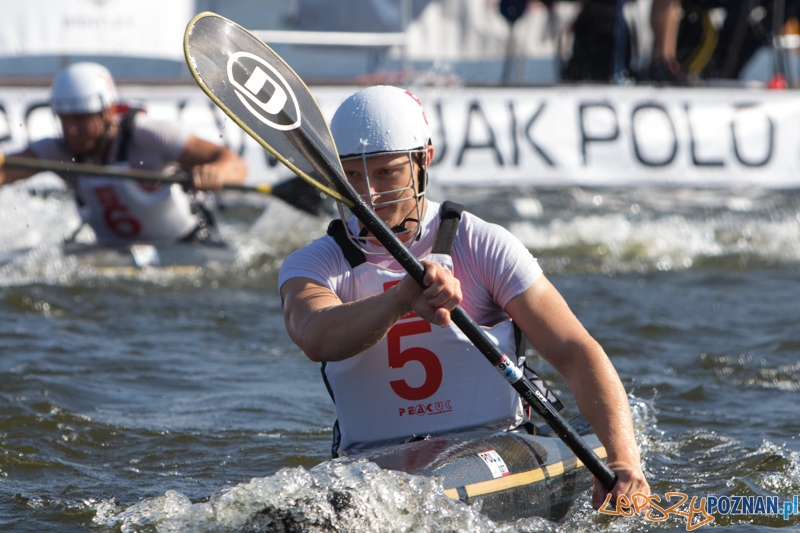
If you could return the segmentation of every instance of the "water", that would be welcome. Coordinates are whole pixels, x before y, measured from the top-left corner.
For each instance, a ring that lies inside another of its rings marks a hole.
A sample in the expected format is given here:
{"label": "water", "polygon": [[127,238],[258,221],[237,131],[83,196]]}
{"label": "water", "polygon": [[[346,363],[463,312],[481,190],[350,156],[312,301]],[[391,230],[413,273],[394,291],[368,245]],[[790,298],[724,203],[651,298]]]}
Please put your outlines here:
{"label": "water", "polygon": [[[0,189],[0,324],[0,530],[18,532],[475,531],[649,531],[686,529],[686,518],[675,514],[662,523],[643,517],[610,517],[591,511],[588,492],[576,501],[566,519],[557,524],[538,518],[500,525],[440,494],[435,481],[382,471],[370,464],[316,466],[328,459],[333,409],[316,367],[291,343],[284,329],[275,280],[282,258],[323,231],[326,224],[266,197],[230,196],[220,218],[223,235],[240,250],[234,266],[180,272],[151,270],[119,277],[81,266],[60,255],[58,243],[78,225],[73,206],[62,194],[34,195],[15,185]],[[800,427],[795,408],[800,380],[800,192],[751,190],[703,191],[644,189],[635,190],[567,189],[489,191],[435,191],[434,196],[463,202],[472,210],[511,229],[532,250],[575,312],[611,356],[631,397],[639,443],[654,494],[683,493],[689,496],[777,496],[782,504],[800,492]],[[798,516],[716,514],[713,526],[744,533],[798,528]],[[571,398],[558,377],[540,361],[536,364],[562,395],[569,414],[575,414]]]}

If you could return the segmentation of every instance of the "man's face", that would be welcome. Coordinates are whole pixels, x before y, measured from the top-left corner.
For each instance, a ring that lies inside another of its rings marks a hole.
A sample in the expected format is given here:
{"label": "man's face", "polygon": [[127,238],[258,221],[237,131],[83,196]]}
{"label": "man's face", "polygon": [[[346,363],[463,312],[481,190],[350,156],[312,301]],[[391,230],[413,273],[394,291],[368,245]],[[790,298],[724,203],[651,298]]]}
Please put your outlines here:
{"label": "man's face", "polygon": [[[413,166],[407,153],[374,156],[366,158],[366,175],[364,161],[360,158],[342,161],[342,165],[347,178],[358,194],[365,198],[369,204],[368,194],[372,195],[371,201],[376,214],[391,228],[400,225],[408,218],[417,219],[416,203],[413,199],[418,188],[414,186],[417,173],[417,164]],[[406,221],[406,228],[411,229],[417,223],[412,221]]]}
{"label": "man's face", "polygon": [[100,113],[78,114],[63,114],[58,116],[61,122],[64,139],[72,154],[81,156],[90,155],[101,145],[101,141],[106,133],[108,117],[106,112]]}

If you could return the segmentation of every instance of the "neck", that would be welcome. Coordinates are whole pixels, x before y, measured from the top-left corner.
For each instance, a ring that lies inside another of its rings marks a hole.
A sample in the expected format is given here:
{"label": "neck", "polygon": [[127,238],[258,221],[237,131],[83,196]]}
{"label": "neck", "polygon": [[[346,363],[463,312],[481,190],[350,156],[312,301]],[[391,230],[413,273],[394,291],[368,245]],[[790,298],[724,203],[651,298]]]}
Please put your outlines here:
{"label": "neck", "polygon": [[104,162],[106,157],[117,134],[117,122],[114,116],[109,116],[107,120],[105,120],[103,135],[99,138],[90,152],[83,156],[87,158]]}
{"label": "neck", "polygon": [[91,151],[84,155],[85,158],[90,160],[103,161],[107,152],[110,148],[111,140],[104,136],[97,141]]}

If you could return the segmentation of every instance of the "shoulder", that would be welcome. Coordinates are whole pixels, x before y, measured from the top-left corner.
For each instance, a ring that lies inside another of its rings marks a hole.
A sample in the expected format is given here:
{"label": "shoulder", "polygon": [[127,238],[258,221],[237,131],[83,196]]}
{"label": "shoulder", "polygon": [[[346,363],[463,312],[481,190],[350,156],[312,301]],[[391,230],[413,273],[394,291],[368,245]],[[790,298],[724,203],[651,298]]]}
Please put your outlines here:
{"label": "shoulder", "polygon": [[519,252],[523,250],[527,251],[520,241],[510,231],[498,224],[487,221],[467,211],[463,211],[461,218],[460,228],[464,230],[459,235],[460,240],[465,239],[472,249],[479,245],[483,246],[492,245],[490,246],[510,247]]}
{"label": "shoulder", "polygon": [[453,251],[454,259],[459,261],[463,272],[489,289],[495,300],[502,308],[515,296],[525,290],[538,279],[542,272],[537,260],[520,240],[507,229],[497,224],[486,221],[472,214],[465,212],[462,216],[462,222]]}
{"label": "shoulder", "polygon": [[71,156],[62,138],[43,138],[30,143],[28,147],[35,156],[41,159],[60,159],[72,157]]}
{"label": "shoulder", "polygon": [[466,212],[462,216],[461,223],[454,248],[454,253],[467,257],[474,265],[483,264],[493,271],[497,269],[512,268],[520,263],[529,265],[536,261],[527,248],[520,240],[507,229],[498,224],[488,222],[473,214]]}
{"label": "shoulder", "polygon": [[153,119],[140,111],[135,116],[131,133],[131,152],[129,152],[129,159],[135,159],[148,160],[154,158],[166,161],[173,161],[177,160],[190,136],[188,132],[175,123]]}

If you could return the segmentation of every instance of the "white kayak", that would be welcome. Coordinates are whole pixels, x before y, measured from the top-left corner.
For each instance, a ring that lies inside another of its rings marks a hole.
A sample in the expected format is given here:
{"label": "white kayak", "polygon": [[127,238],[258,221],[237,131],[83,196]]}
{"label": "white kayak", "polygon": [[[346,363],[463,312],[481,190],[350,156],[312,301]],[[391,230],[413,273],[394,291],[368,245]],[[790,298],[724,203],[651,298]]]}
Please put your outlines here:
{"label": "white kayak", "polygon": [[[402,471],[410,474],[439,477],[446,495],[469,505],[480,505],[480,512],[495,521],[505,521],[534,516],[555,520],[563,518],[573,501],[582,493],[591,487],[592,475],[584,465],[547,425],[541,425],[531,434],[526,431],[510,432],[482,431],[433,437],[348,456],[344,461],[355,461],[365,458],[385,469]],[[584,418],[577,417],[568,421],[602,460],[607,457],[606,451]]]}
{"label": "white kayak", "polygon": [[64,257],[74,257],[79,265],[92,267],[105,270],[122,272],[138,270],[144,268],[167,268],[171,270],[190,269],[211,265],[232,265],[236,259],[236,251],[228,245],[218,244],[178,243],[151,244],[141,243],[116,246],[107,246],[92,244],[67,243],[63,246]]}

